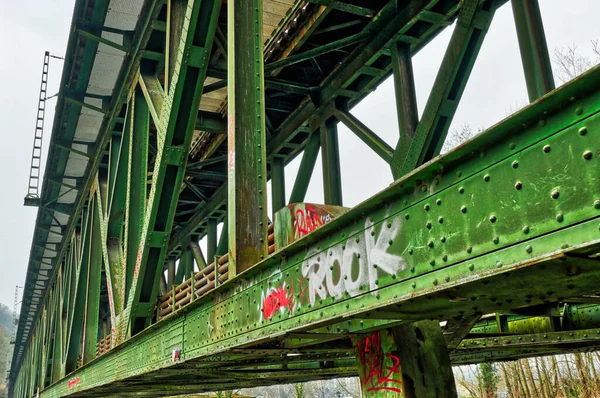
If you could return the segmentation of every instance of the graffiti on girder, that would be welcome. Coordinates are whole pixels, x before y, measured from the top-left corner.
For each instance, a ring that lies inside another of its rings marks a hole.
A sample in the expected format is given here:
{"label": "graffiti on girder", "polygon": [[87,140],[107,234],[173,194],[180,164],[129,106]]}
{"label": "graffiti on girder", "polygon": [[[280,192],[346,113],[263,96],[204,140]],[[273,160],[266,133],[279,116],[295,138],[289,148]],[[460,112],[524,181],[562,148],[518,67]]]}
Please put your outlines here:
{"label": "graffiti on girder", "polygon": [[67,384],[67,386],[69,390],[76,387],[79,383],[80,382],[80,378],[79,377],[75,377],[75,378],[69,380]]}
{"label": "graffiti on girder", "polygon": [[267,320],[272,318],[277,311],[283,311],[287,308],[291,312],[293,311],[295,303],[292,287],[288,290],[285,281],[282,286],[278,288],[271,289],[266,297],[262,301],[262,309],[261,309],[263,317]]}
{"label": "graffiti on girder", "polygon": [[297,208],[294,220],[295,238],[296,240],[301,238],[327,223],[333,219],[331,215],[327,213],[320,214],[314,207],[309,204],[305,204],[305,209],[301,208]]}
{"label": "graffiti on girder", "polygon": [[[361,287],[368,286],[371,293],[376,294],[378,279],[380,275],[394,275],[407,267],[405,259],[399,255],[388,253],[388,249],[392,241],[399,235],[401,227],[400,218],[395,218],[391,223],[381,228],[379,234],[375,237],[375,225],[367,218],[364,231],[348,239],[343,243],[331,247],[325,252],[321,252],[317,246],[312,248],[302,265],[302,275],[308,282],[308,299],[310,304],[314,305],[317,298],[325,299],[329,296],[337,299],[342,297],[346,293],[353,297],[361,293]],[[303,300],[305,290],[301,289],[303,293]]]}
{"label": "graffiti on girder", "polygon": [[398,393],[402,393],[401,387],[402,383],[401,379],[400,360],[394,353],[386,353],[382,348],[381,335],[381,331],[376,331],[358,342],[357,346],[361,368],[360,374],[361,378],[361,383],[367,391],[389,391]]}

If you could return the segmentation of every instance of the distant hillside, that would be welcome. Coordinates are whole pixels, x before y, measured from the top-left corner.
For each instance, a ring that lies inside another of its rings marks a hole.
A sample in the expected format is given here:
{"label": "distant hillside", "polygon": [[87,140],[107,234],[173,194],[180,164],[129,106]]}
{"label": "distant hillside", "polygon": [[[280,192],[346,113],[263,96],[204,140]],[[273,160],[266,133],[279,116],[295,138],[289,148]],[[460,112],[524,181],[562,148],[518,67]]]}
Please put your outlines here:
{"label": "distant hillside", "polygon": [[8,357],[11,350],[10,344],[10,340],[13,318],[10,308],[0,303],[0,398],[6,397],[6,392],[5,379],[9,357]]}
{"label": "distant hillside", "polygon": [[9,332],[12,330],[12,311],[9,307],[5,305],[0,303],[0,326],[4,326]]}

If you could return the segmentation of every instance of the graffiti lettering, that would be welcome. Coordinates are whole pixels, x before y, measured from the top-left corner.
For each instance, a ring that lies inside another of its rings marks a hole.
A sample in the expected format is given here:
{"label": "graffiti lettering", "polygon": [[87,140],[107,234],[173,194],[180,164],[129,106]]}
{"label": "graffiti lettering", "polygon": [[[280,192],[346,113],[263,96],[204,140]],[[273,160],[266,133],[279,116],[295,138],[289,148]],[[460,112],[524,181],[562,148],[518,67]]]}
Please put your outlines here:
{"label": "graffiti lettering", "polygon": [[[402,391],[398,386],[402,385],[402,381],[393,377],[400,375],[400,360],[395,354],[386,354],[382,351],[381,344],[381,332],[377,331],[364,339],[358,342],[358,347],[359,359],[362,365],[361,374],[361,379],[362,385],[366,387],[367,391],[390,391],[398,393],[402,393]],[[386,361],[392,365],[385,365]]]}
{"label": "graffiti lettering", "polygon": [[374,236],[374,225],[367,221],[363,235],[346,240],[344,248],[340,243],[331,247],[328,252],[317,255],[319,251],[316,247],[310,251],[302,266],[302,275],[308,279],[308,295],[311,306],[317,298],[325,299],[328,295],[337,298],[341,298],[345,292],[352,296],[359,295],[361,286],[368,286],[372,294],[376,294],[377,286],[378,272],[393,275],[406,268],[406,262],[402,256],[387,253],[388,242],[396,238],[400,231],[400,219],[395,219],[389,227],[382,228],[378,236]]}
{"label": "graffiti lettering", "polygon": [[271,319],[278,310],[282,311],[287,307],[291,312],[294,306],[293,289],[288,293],[286,287],[285,282],[282,287],[272,290],[263,301],[262,312],[265,319]]}
{"label": "graffiti lettering", "polygon": [[299,239],[323,225],[331,220],[331,216],[328,214],[322,215],[320,216],[315,209],[311,206],[307,204],[306,207],[306,213],[302,208],[296,209],[295,221],[294,223],[296,228],[295,232],[296,234],[295,239]]}
{"label": "graffiti lettering", "polygon": [[75,387],[79,384],[81,378],[77,377],[70,380],[69,380],[67,385],[68,389],[71,389]]}

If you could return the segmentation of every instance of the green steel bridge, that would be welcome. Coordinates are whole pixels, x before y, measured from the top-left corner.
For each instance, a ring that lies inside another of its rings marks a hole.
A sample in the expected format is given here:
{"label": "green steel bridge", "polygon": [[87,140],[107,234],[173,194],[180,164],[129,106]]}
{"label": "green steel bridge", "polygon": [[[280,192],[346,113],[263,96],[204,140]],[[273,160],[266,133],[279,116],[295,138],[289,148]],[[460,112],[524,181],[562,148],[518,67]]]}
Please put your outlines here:
{"label": "green steel bridge", "polygon": [[[164,396],[359,375],[364,396],[456,397],[451,365],[600,349],[600,67],[594,68],[563,86],[555,89],[538,0],[456,0],[76,0],[45,171],[40,178],[41,128],[38,123],[27,204],[38,208],[9,380],[10,397],[117,396]],[[512,6],[530,104],[449,153],[438,156],[496,9]],[[341,122],[391,167],[390,186],[354,208],[343,208],[337,126]],[[393,76],[398,116],[397,145],[391,147],[349,112],[387,77]],[[421,118],[417,110],[411,58],[445,28],[453,25],[452,35]],[[319,151],[322,155],[324,204],[304,203]],[[302,157],[296,180],[285,181],[285,167],[298,156]],[[287,203],[285,185],[294,187]],[[208,243],[204,252],[198,242],[205,237]]]}

